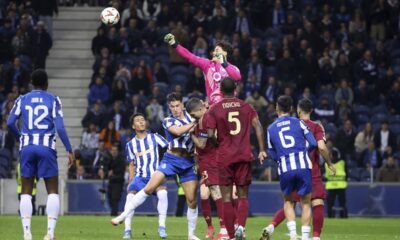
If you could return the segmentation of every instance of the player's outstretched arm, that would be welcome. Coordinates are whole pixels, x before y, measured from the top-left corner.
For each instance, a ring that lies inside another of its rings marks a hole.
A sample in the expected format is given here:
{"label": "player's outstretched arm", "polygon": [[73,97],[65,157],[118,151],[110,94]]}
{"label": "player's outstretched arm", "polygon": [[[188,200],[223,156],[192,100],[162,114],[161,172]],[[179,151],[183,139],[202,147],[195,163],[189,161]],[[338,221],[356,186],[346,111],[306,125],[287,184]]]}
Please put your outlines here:
{"label": "player's outstretched arm", "polygon": [[174,125],[168,128],[168,131],[172,134],[179,137],[189,132],[193,131],[193,130],[197,123],[193,122],[182,126],[178,126]]}
{"label": "player's outstretched arm", "polygon": [[258,116],[257,116],[252,119],[252,125],[256,132],[256,135],[259,146],[259,153],[258,157],[261,164],[262,164],[265,159],[266,159],[267,155],[265,151],[265,138],[261,123],[260,122]]}
{"label": "player's outstretched arm", "polygon": [[197,56],[193,54],[187,49],[181,45],[175,40],[175,36],[173,34],[169,33],[164,37],[164,42],[165,42],[175,49],[179,55],[195,66],[200,68],[203,72],[210,60],[203,58]]}

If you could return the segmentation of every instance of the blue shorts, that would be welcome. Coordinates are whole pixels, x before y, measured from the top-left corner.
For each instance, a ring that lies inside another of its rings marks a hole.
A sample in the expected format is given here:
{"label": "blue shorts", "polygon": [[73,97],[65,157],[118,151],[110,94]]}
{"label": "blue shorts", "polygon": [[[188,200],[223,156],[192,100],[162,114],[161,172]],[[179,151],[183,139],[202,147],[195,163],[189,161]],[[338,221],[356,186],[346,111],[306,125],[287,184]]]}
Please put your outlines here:
{"label": "blue shorts", "polygon": [[195,164],[193,159],[191,158],[186,158],[167,153],[165,153],[163,158],[157,170],[163,173],[168,177],[175,177],[175,175],[178,175],[181,183],[187,182],[189,181],[198,180],[198,176],[196,171],[195,168]]}
{"label": "blue shorts", "polygon": [[291,170],[280,175],[280,185],[282,192],[286,195],[290,195],[294,192],[296,192],[301,196],[307,195],[307,194],[312,192],[312,181],[311,170],[309,169],[301,169],[297,170]]}
{"label": "blue shorts", "polygon": [[58,170],[57,155],[56,151],[48,147],[42,146],[33,145],[29,145],[23,147],[20,152],[20,159],[21,177],[31,177],[46,178],[58,176]]}
{"label": "blue shorts", "polygon": [[[128,187],[128,193],[133,191],[138,192],[144,188],[147,184],[149,182],[150,178],[138,177],[134,177],[134,178],[131,182]],[[166,187],[166,182],[159,186],[163,186]],[[154,195],[157,193],[155,192],[152,194]]]}

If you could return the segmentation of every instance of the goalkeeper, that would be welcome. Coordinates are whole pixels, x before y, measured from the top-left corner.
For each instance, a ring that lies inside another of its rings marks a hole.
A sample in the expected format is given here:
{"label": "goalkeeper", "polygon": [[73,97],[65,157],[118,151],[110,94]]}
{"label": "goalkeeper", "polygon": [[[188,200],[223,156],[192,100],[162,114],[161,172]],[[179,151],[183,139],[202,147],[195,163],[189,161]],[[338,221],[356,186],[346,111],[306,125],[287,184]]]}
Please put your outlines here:
{"label": "goalkeeper", "polygon": [[164,37],[164,41],[174,48],[176,49],[177,53],[187,60],[192,64],[202,70],[205,77],[205,82],[206,92],[208,99],[209,105],[219,102],[222,98],[222,94],[220,91],[220,83],[225,77],[229,77],[233,79],[238,83],[241,79],[240,69],[226,61],[232,53],[232,48],[230,44],[225,42],[221,42],[217,43],[212,53],[212,58],[211,60],[204,58],[198,57],[190,52],[176,41],[173,34],[169,33]]}

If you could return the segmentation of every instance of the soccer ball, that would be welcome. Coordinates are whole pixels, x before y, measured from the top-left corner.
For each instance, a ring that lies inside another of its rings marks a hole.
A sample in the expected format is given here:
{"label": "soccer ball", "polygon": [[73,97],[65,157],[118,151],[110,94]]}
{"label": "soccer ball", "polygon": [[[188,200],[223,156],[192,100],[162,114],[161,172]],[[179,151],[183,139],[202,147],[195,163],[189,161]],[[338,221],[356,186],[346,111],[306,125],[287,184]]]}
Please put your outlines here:
{"label": "soccer ball", "polygon": [[113,25],[117,24],[120,18],[120,14],[119,14],[118,10],[112,7],[107,7],[109,8],[105,8],[101,13],[101,14],[100,18],[103,23],[107,25]]}

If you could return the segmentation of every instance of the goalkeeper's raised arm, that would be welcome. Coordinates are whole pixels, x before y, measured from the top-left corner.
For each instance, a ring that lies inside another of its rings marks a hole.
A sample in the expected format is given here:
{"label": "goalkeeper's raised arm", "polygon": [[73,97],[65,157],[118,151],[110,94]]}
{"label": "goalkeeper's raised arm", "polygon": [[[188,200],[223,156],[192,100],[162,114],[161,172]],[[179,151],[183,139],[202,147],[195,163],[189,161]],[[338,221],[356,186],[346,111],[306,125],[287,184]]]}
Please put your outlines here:
{"label": "goalkeeper's raised arm", "polygon": [[217,43],[212,53],[211,60],[209,59],[198,57],[193,54],[188,50],[178,43],[173,34],[169,33],[164,37],[164,41],[176,50],[178,54],[195,66],[200,68],[205,76],[206,92],[208,99],[210,105],[220,101],[222,99],[222,95],[220,91],[220,83],[224,77],[229,77],[233,79],[237,82],[241,81],[241,76],[240,71],[237,67],[229,63],[228,60],[232,53],[232,48],[230,44],[226,42],[221,42]]}

